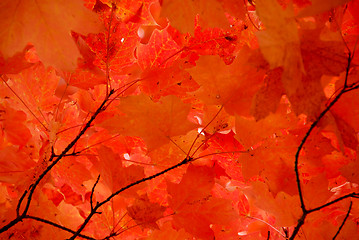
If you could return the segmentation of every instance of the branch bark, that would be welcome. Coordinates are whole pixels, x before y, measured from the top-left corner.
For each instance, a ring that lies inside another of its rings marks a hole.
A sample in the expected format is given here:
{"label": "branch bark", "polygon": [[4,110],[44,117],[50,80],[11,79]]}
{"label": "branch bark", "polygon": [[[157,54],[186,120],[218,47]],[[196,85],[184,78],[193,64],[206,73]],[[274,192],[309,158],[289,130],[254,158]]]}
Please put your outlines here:
{"label": "branch bark", "polygon": [[354,56],[349,52],[348,56],[344,82],[344,86],[339,92],[329,103],[326,107],[312,124],[306,133],[297,149],[295,156],[294,170],[295,172],[297,187],[299,195],[302,212],[302,215],[294,229],[292,234],[289,239],[291,240],[295,239],[296,236],[303,225],[308,214],[312,213],[342,200],[349,197],[358,197],[358,193],[352,193],[341,197],[335,200],[313,209],[308,210],[305,205],[301,183],[299,168],[299,157],[304,145],[310,136],[312,132],[329,110],[338,102],[342,95],[348,92],[355,90],[359,88],[358,82],[348,85],[348,78],[352,60]]}

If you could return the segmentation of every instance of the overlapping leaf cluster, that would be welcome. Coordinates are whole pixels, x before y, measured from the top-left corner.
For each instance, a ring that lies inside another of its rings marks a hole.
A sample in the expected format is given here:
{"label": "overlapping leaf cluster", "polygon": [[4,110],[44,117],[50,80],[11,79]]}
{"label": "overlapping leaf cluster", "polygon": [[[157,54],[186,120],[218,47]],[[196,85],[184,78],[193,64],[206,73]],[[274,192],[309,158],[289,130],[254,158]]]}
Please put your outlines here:
{"label": "overlapping leaf cluster", "polygon": [[185,1],[181,0],[79,0],[75,1],[55,0],[6,0],[0,2],[0,216],[1,238],[8,239],[282,239],[358,239],[359,161],[357,157],[359,124],[358,61],[356,50],[358,39],[359,1],[337,0],[258,0],[254,1],[220,0]]}

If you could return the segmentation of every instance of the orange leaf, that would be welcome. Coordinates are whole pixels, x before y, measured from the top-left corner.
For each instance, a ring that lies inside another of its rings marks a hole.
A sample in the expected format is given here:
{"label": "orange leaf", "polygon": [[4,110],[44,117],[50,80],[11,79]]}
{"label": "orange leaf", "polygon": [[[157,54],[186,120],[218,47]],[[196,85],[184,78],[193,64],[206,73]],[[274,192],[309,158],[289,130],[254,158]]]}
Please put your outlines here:
{"label": "orange leaf", "polygon": [[359,165],[359,156],[358,156],[348,164],[340,168],[340,171],[345,178],[349,181],[353,183],[359,183],[359,171],[358,173]]}
{"label": "orange leaf", "polygon": [[[123,167],[121,157],[113,152],[109,147],[102,146],[97,150],[99,157],[98,162],[94,162],[95,166],[100,173],[101,179],[103,179],[110,191],[114,192],[124,187],[133,182],[143,178],[145,176],[144,173],[143,167],[134,165],[131,165],[127,167]],[[128,196],[137,196],[136,192],[144,186],[142,185],[138,185],[122,193]]]}
{"label": "orange leaf", "polygon": [[[248,180],[254,176],[261,176],[265,181],[268,186],[270,191],[275,195],[282,191],[293,196],[297,193],[297,188],[295,180],[294,168],[292,159],[295,153],[297,142],[295,137],[289,136],[283,136],[280,138],[275,138],[278,140],[269,142],[246,154],[241,154],[238,160],[242,165],[242,170],[244,179]],[[267,149],[271,149],[269,154]]]}
{"label": "orange leaf", "polygon": [[297,17],[304,17],[313,16],[330,10],[346,3],[350,1],[351,0],[333,0],[329,1],[323,0],[311,0],[312,4],[304,9],[298,13]]}
{"label": "orange leaf", "polygon": [[183,103],[179,98],[172,96],[163,97],[159,102],[155,103],[148,97],[145,95],[141,95],[137,96],[130,96],[123,99],[118,108],[127,115],[123,116],[116,115],[116,116],[103,122],[100,125],[114,132],[121,133],[130,136],[138,136],[144,138],[149,150],[154,149],[168,142],[170,137],[184,134],[196,127],[194,123],[189,122],[187,117],[190,109],[190,105]]}
{"label": "orange leaf", "polygon": [[288,94],[293,94],[295,90],[300,84],[300,79],[302,72],[304,72],[300,49],[299,37],[297,29],[297,25],[294,16],[293,9],[289,5],[285,11],[282,8],[276,0],[260,0],[256,2],[256,11],[261,20],[266,28],[264,31],[260,31],[256,33],[261,51],[267,61],[270,65],[271,69],[282,66],[284,70],[282,80],[285,88]]}
{"label": "orange leaf", "polygon": [[32,135],[30,131],[26,125],[25,126],[26,117],[27,119],[26,114],[22,111],[17,111],[9,106],[1,106],[0,104],[0,119],[1,117],[0,123],[2,123],[2,127],[5,131],[6,136],[8,140],[9,141],[14,144],[17,145],[23,146],[31,139]]}
{"label": "orange leaf", "polygon": [[305,201],[306,206],[309,208],[313,208],[321,205],[326,203],[333,194],[328,188],[328,180],[325,174],[320,174],[318,175],[313,177],[303,185],[303,194]]}
{"label": "orange leaf", "polygon": [[185,71],[180,65],[180,63],[176,63],[170,67],[164,68],[154,67],[145,69],[141,75],[142,79],[140,82],[142,92],[151,95],[154,100],[158,100],[162,96],[174,95],[180,97],[185,96],[187,92],[191,92],[196,90],[200,87],[193,79],[188,72]]}
{"label": "orange leaf", "polygon": [[176,213],[173,217],[173,224],[178,228],[184,228],[188,232],[201,239],[211,240],[215,238],[213,229],[214,225],[225,225],[229,224],[237,218],[238,218],[237,214],[233,210],[231,200],[219,198],[210,197],[207,199],[202,199],[195,202],[189,203],[181,207],[181,209],[177,210]]}
{"label": "orange leaf", "polygon": [[195,53],[201,55],[219,55],[227,65],[231,64],[235,60],[234,52],[239,41],[239,34],[233,30],[231,31],[218,28],[209,28],[202,30],[202,28],[198,21],[199,21],[197,17],[195,22],[194,37],[186,35],[186,40],[188,37],[188,42],[186,43],[185,50],[191,53]]}
{"label": "orange leaf", "polygon": [[77,64],[77,59],[80,55],[75,43],[71,37],[70,32],[72,30],[85,35],[91,32],[96,32],[101,29],[101,25],[96,15],[84,7],[82,1],[78,0],[69,1],[63,0],[43,0],[39,1],[29,0],[6,0],[0,2],[0,32],[2,33],[0,37],[0,50],[6,59],[20,51],[30,42],[35,46],[41,60],[46,64],[52,65],[62,70],[74,70]]}
{"label": "orange leaf", "polygon": [[170,65],[179,57],[175,54],[179,52],[180,48],[177,43],[173,40],[171,36],[166,29],[160,30],[154,30],[150,39],[147,44],[140,44],[137,49],[137,54],[138,62],[139,66],[143,69],[151,67],[165,67]]}
{"label": "orange leaf", "polygon": [[161,228],[161,229],[153,231],[149,237],[148,236],[147,240],[166,240],[170,239],[173,240],[190,239],[191,237],[192,236],[183,229],[178,230],[178,231],[173,228],[171,223],[170,222],[166,222]]}
{"label": "orange leaf", "polygon": [[201,56],[199,60],[196,63],[196,67],[187,70],[192,76],[197,83],[201,86],[200,89],[193,93],[196,97],[203,101],[204,103],[209,104],[221,105],[227,102],[237,94],[241,83],[241,78],[245,74],[240,71],[239,61],[234,61],[231,65],[227,65],[217,56]]}
{"label": "orange leaf", "polygon": [[137,224],[143,227],[145,227],[159,229],[158,225],[156,223],[157,220],[163,217],[163,212],[164,214],[165,207],[164,207],[157,203],[150,202],[150,201],[147,195],[143,195],[136,199],[134,203],[131,206],[127,207],[127,209],[129,216],[133,218]]}
{"label": "orange leaf", "polygon": [[254,117],[257,121],[262,119],[268,116],[271,112],[275,113],[279,104],[281,98],[284,93],[284,90],[281,82],[281,78],[283,70],[282,68],[276,68],[269,71],[264,80],[264,84],[258,91],[254,97],[251,108],[251,112]]}
{"label": "orange leaf", "polygon": [[167,182],[167,190],[169,194],[169,199],[170,207],[177,213],[173,216],[174,220],[174,225],[179,228],[183,228],[188,232],[202,239],[213,239],[214,235],[213,231],[210,227],[211,224],[227,224],[234,220],[237,216],[233,211],[231,201],[227,199],[217,198],[211,196],[211,192],[214,185],[215,169],[204,166],[195,166],[191,164],[188,167],[179,184]]}
{"label": "orange leaf", "polygon": [[25,56],[28,50],[29,50],[29,46],[22,51],[23,52],[18,53],[11,57],[5,60],[0,52],[0,74],[15,74],[21,72],[22,70],[32,66],[34,64],[33,63],[26,61]]}
{"label": "orange leaf", "polygon": [[106,24],[111,24],[110,29],[111,33],[109,37],[106,31],[98,34],[91,34],[86,38],[86,42],[89,46],[92,51],[96,53],[96,58],[93,63],[100,68],[105,70],[107,66],[110,70],[118,73],[125,67],[129,66],[136,61],[135,56],[135,52],[136,46],[139,40],[139,37],[137,33],[140,24],[128,23],[126,24],[119,21],[114,16],[111,22],[110,17],[106,17]]}
{"label": "orange leaf", "polygon": [[193,203],[199,200],[208,197],[214,185],[214,169],[204,166],[195,166],[191,164],[188,167],[186,172],[182,178],[181,183],[177,184],[169,182],[167,184],[167,189],[170,196],[169,203],[170,201],[170,206],[174,209],[178,209],[184,204],[189,203]]}
{"label": "orange leaf", "polygon": [[200,0],[196,1],[186,0],[162,0],[162,7],[161,16],[166,17],[170,20],[172,26],[176,28],[181,32],[184,33],[188,32],[193,33],[193,26],[194,20],[196,15],[199,14],[200,16],[201,25],[205,27],[212,27],[229,28],[229,23],[225,16],[222,5],[216,0]]}
{"label": "orange leaf", "polygon": [[300,210],[299,200],[297,196],[290,196],[282,192],[281,192],[274,198],[272,194],[267,187],[265,183],[259,182],[252,182],[250,186],[242,190],[243,191],[251,203],[260,208],[272,214],[276,219],[276,225],[281,226],[290,226],[295,225],[301,214],[301,208]]}
{"label": "orange leaf", "polygon": [[79,162],[75,157],[67,157],[65,161],[60,161],[54,168],[51,174],[55,182],[55,185],[61,187],[65,184],[69,185],[75,193],[80,194],[84,196],[86,192],[86,188],[84,187],[83,183],[91,178],[90,172],[83,163]]}

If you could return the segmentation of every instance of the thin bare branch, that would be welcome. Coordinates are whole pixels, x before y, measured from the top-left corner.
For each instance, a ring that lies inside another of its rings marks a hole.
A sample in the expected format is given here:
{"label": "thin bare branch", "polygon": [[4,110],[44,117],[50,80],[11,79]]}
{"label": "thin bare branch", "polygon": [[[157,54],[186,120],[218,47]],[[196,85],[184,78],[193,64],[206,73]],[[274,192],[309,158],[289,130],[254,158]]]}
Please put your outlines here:
{"label": "thin bare branch", "polygon": [[89,222],[90,220],[100,207],[107,203],[108,202],[113,198],[119,194],[130,188],[139,184],[153,179],[164,174],[181,166],[187,164],[193,160],[192,158],[185,158],[185,159],[177,164],[170,167],[153,175],[149,176],[133,182],[130,184],[111,194],[108,198],[103,201],[96,204],[96,205],[84,221],[77,231],[69,240],[74,240],[82,231],[86,226]]}
{"label": "thin bare branch", "polygon": [[219,114],[223,108],[224,106],[222,105],[220,109],[218,111],[212,118],[197,135],[195,139],[194,139],[190,148],[188,151],[186,158],[188,158],[190,157],[188,156],[193,156],[196,151],[198,150],[198,147],[192,155],[191,154],[191,152],[197,140],[204,131],[215,119]]}
{"label": "thin bare branch", "polygon": [[298,233],[304,222],[308,214],[319,210],[325,207],[335,203],[349,197],[358,197],[357,193],[352,193],[337,199],[331,202],[310,210],[306,209],[304,201],[303,193],[301,185],[301,182],[299,170],[299,159],[300,153],[304,145],[308,139],[314,129],[319,123],[325,115],[338,101],[342,96],[344,94],[348,92],[359,88],[357,85],[348,86],[347,81],[348,83],[349,72],[351,67],[352,57],[353,55],[349,52],[347,60],[347,64],[345,74],[344,85],[343,87],[326,107],[312,124],[306,133],[297,149],[295,156],[295,167],[294,167],[296,178],[297,187],[299,195],[301,206],[302,211],[302,215],[294,229],[293,233],[289,239],[293,240]]}
{"label": "thin bare branch", "polygon": [[357,193],[353,192],[353,193],[348,194],[338,198],[334,200],[320,206],[309,210],[306,212],[310,213],[320,210],[331,205],[341,201],[347,198],[353,197],[354,198],[359,198],[359,193]]}
{"label": "thin bare branch", "polygon": [[[30,207],[30,204],[32,200],[32,197],[37,187],[42,180],[51,170],[67,153],[77,142],[87,130],[91,125],[92,123],[100,113],[106,109],[105,106],[108,101],[109,97],[113,94],[113,91],[110,91],[110,93],[103,101],[96,111],[89,120],[81,131],[67,146],[62,152],[61,154],[57,156],[55,160],[51,162],[52,158],[54,158],[54,155],[52,154],[49,161],[51,163],[38,177],[35,182],[31,185],[30,186],[28,190],[27,199],[25,207],[21,215],[4,226],[0,229],[0,233],[6,231],[24,219]],[[22,207],[19,204],[18,208]]]}
{"label": "thin bare branch", "polygon": [[100,178],[100,174],[99,174],[92,188],[90,198],[90,203],[91,209],[92,211],[94,207],[93,206],[93,197],[95,188],[98,183]]}
{"label": "thin bare branch", "polygon": [[9,85],[3,77],[2,74],[0,77],[4,83],[11,91],[20,101],[28,110],[31,114],[40,124],[41,125],[43,126],[46,131],[50,131],[48,129],[32,111],[29,107],[20,97]]}
{"label": "thin bare branch", "polygon": [[256,220],[261,222],[267,225],[274,230],[284,238],[286,238],[286,237],[283,233],[282,234],[279,230],[269,223],[259,218],[247,215],[242,215],[248,218]]}
{"label": "thin bare branch", "polygon": [[[61,225],[48,220],[33,216],[27,215],[26,215],[24,219],[30,219],[47,224],[53,226],[57,228],[73,234],[75,231],[65,227]],[[80,233],[79,237],[90,240],[95,240],[97,239],[81,234]]]}
{"label": "thin bare branch", "polygon": [[333,240],[335,240],[344,226],[344,225],[347,220],[349,216],[350,212],[351,211],[353,202],[351,200],[349,208],[343,221],[338,230],[333,238]]}

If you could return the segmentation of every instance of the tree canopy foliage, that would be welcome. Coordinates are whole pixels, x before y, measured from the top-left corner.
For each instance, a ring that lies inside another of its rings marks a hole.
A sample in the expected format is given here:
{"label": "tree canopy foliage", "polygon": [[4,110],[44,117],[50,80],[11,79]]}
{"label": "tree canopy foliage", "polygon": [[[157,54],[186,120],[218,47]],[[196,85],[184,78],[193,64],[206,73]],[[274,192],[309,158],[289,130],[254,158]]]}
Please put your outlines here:
{"label": "tree canopy foliage", "polygon": [[359,37],[359,0],[106,0],[1,0],[0,5],[0,233],[0,239],[178,239],[244,239],[359,239],[359,172],[358,143],[359,121],[359,59],[356,53]]}

